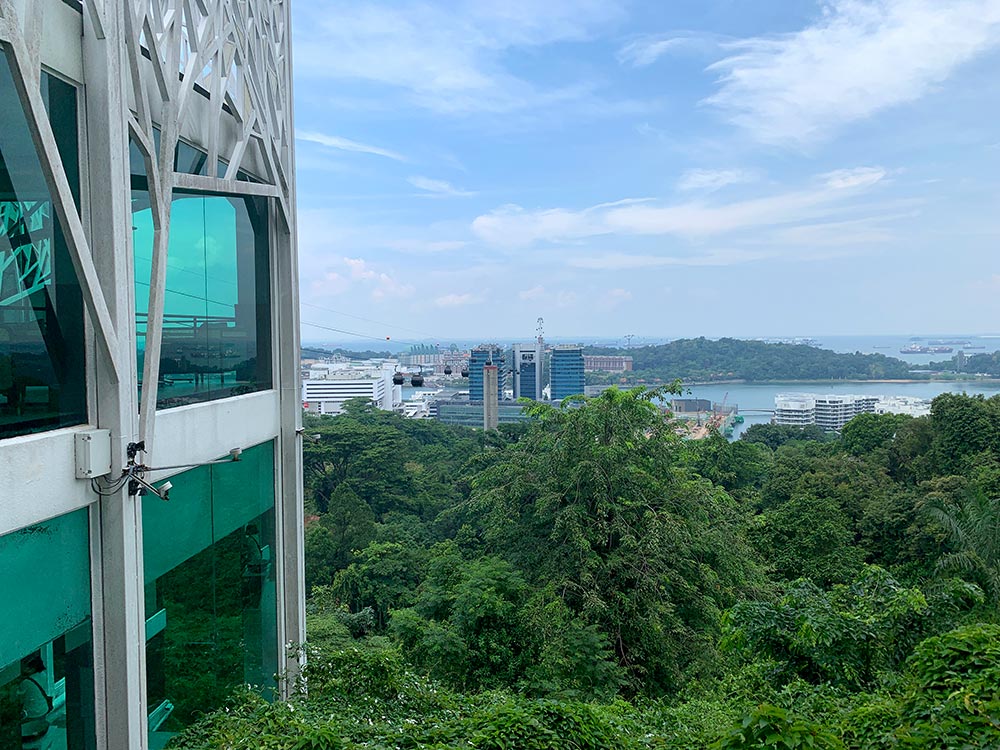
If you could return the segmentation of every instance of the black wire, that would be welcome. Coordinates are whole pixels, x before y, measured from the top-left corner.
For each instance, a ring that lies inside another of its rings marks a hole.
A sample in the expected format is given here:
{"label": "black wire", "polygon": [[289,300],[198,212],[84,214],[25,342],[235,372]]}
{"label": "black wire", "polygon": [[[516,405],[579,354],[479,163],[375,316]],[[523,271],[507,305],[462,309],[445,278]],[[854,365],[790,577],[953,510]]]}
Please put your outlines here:
{"label": "black wire", "polygon": [[411,329],[395,324],[389,323],[351,314],[333,309],[309,303],[300,302],[300,306],[313,308],[319,310],[366,322],[372,323],[394,329],[427,336],[433,339],[437,338],[432,334],[425,331],[415,329]]}

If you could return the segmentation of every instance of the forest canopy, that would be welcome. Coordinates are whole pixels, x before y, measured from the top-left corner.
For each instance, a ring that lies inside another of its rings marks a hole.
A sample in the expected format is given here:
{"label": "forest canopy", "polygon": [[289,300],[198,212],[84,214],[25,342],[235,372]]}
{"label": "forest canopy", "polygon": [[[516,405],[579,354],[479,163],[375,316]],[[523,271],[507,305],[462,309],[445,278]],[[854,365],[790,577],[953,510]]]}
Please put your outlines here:
{"label": "forest canopy", "polygon": [[534,422],[488,433],[398,417],[357,402],[336,418],[309,418],[308,429],[320,439],[305,446],[307,496],[308,692],[285,704],[269,704],[247,694],[174,740],[174,747],[351,748],[758,748],[983,748],[1000,746],[1000,430],[1000,398],[940,395],[927,418],[865,415],[834,439],[760,432],[760,439],[681,441],[644,390],[610,390],[575,409],[536,405]]}

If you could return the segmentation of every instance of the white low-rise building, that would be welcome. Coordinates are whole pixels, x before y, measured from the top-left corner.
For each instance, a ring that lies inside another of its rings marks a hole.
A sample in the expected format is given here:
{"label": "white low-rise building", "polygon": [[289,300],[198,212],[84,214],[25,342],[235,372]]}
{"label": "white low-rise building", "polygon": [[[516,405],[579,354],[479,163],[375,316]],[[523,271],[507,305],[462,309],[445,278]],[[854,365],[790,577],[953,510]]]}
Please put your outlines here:
{"label": "white low-rise building", "polygon": [[930,401],[914,397],[898,396],[889,397],[869,395],[779,394],[775,399],[774,424],[801,426],[815,424],[827,430],[839,432],[853,417],[864,413],[887,414],[906,414],[916,417],[929,415],[931,406]]}
{"label": "white low-rise building", "polygon": [[345,402],[352,399],[361,398],[368,399],[378,408],[390,411],[402,404],[402,387],[393,383],[392,378],[396,364],[394,360],[367,360],[362,362],[324,362],[313,364],[302,381],[302,396],[303,408],[312,413],[334,415],[341,413]]}
{"label": "white low-rise building", "polygon": [[859,414],[875,412],[875,406],[881,397],[876,396],[819,394],[779,394],[775,399],[775,411],[774,422],[778,424],[801,426],[815,424],[827,430],[839,432],[850,420]]}
{"label": "white low-rise building", "polygon": [[912,397],[897,396],[880,399],[876,404],[875,409],[875,413],[880,414],[903,414],[915,417],[929,416],[931,409],[931,400]]}

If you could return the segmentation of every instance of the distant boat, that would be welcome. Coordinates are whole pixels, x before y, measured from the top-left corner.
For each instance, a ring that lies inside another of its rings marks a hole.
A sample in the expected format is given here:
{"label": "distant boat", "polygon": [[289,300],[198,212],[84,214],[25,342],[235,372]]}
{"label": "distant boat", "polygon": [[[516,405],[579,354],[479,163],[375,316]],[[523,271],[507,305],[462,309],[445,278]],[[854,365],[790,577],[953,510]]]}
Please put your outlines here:
{"label": "distant boat", "polygon": [[873,348],[878,349],[887,349],[891,348],[891,345],[874,345]]}
{"label": "distant boat", "polygon": [[968,340],[931,340],[927,343],[932,346],[951,345],[955,345],[964,346],[970,343]]}
{"label": "distant boat", "polygon": [[983,345],[979,345],[965,344],[962,348],[966,350],[985,350],[987,346]]}

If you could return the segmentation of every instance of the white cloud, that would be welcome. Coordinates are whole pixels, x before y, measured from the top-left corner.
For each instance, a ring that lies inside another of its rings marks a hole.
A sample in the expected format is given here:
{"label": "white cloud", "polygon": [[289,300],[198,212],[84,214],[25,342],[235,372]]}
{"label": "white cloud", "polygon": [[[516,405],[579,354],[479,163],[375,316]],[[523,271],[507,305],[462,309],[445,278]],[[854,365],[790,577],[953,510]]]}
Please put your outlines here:
{"label": "white cloud", "polygon": [[477,192],[459,189],[453,186],[448,181],[440,180],[417,176],[408,178],[408,182],[418,189],[425,191],[431,194],[442,196],[463,197],[474,196]]}
{"label": "white cloud", "polygon": [[603,295],[601,301],[602,306],[608,309],[613,309],[631,300],[633,296],[631,292],[622,288],[616,288],[610,290]]}
{"label": "white cloud", "polygon": [[515,205],[506,205],[478,217],[472,222],[472,230],[482,240],[498,246],[522,247],[541,242],[565,243],[608,234],[676,236],[690,238],[718,236],[752,228],[774,227],[812,220],[856,208],[852,200],[881,180],[885,173],[880,167],[822,175],[823,185],[758,198],[714,204],[702,200],[668,204],[632,200],[603,204],[580,210],[557,208],[530,211]]}
{"label": "white cloud", "polygon": [[771,256],[766,253],[738,250],[717,250],[702,255],[684,256],[673,256],[642,254],[612,253],[574,258],[569,261],[569,265],[583,269],[606,271],[614,271],[648,269],[675,266],[724,266],[755,261]]}
{"label": "white cloud", "polygon": [[564,290],[558,292],[555,296],[555,303],[557,307],[562,308],[571,307],[576,304],[580,296],[575,292]]}
{"label": "white cloud", "polygon": [[465,248],[468,243],[463,240],[433,240],[411,239],[394,239],[383,242],[385,247],[401,252],[420,254],[431,254],[451,252]]}
{"label": "white cloud", "polygon": [[371,267],[367,261],[357,258],[343,257],[342,264],[347,267],[350,279],[362,282],[368,282],[372,288],[371,297],[376,300],[382,300],[388,298],[403,298],[411,296],[414,291],[413,286],[403,283],[384,271],[378,271]]}
{"label": "white cloud", "polygon": [[727,113],[732,122],[745,129],[762,142],[802,146],[828,137],[843,125],[872,116],[881,110],[916,100],[950,77],[958,67],[1000,44],[1000,0],[828,0],[817,23],[798,32],[782,36],[753,38],[724,45],[730,55],[708,68],[720,74],[720,89],[705,101]]}
{"label": "white cloud", "polygon": [[687,52],[706,53],[717,49],[720,41],[717,35],[687,32],[673,34],[645,35],[634,39],[623,46],[617,54],[618,62],[636,67],[644,67],[652,64],[668,53]]}
{"label": "white cloud", "polygon": [[407,161],[406,157],[394,151],[332,135],[311,131],[296,131],[296,139],[316,143],[331,148],[346,151],[376,155],[403,162]]}
{"label": "white cloud", "polygon": [[297,75],[369,82],[400,91],[413,103],[439,112],[457,114],[475,112],[509,112],[567,96],[577,99],[587,88],[545,91],[504,69],[502,57],[511,49],[587,39],[623,17],[618,3],[613,0],[509,0],[499,3],[470,0],[439,5],[416,2],[386,3],[334,0],[299,8],[295,39]]}
{"label": "white cloud", "polygon": [[836,189],[847,189],[870,186],[884,179],[887,174],[886,170],[880,167],[858,167],[860,168],[836,170],[822,175],[828,187]]}
{"label": "white cloud", "polygon": [[451,293],[435,298],[434,305],[441,308],[450,308],[464,306],[475,302],[475,297],[470,293]]}
{"label": "white cloud", "polygon": [[677,183],[677,188],[682,191],[693,191],[697,190],[714,191],[729,185],[753,182],[758,179],[756,173],[742,169],[723,169],[719,170],[697,169],[686,170]]}
{"label": "white cloud", "polygon": [[542,298],[545,294],[545,286],[537,285],[529,289],[523,290],[519,292],[519,298],[523,300],[533,300]]}

